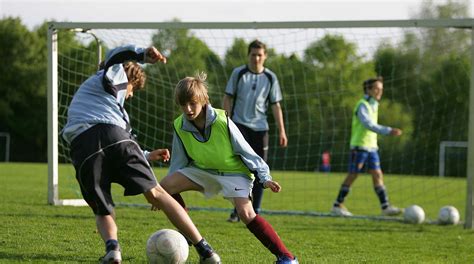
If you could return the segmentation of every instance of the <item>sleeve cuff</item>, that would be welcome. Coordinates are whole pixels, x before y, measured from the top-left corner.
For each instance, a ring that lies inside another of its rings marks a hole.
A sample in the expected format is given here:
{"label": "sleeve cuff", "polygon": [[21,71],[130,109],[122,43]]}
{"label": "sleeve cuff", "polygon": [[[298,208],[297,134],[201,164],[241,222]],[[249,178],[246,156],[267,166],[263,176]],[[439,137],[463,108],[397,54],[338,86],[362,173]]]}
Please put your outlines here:
{"label": "sleeve cuff", "polygon": [[143,149],[143,154],[146,160],[149,161],[149,159],[150,151],[144,150]]}

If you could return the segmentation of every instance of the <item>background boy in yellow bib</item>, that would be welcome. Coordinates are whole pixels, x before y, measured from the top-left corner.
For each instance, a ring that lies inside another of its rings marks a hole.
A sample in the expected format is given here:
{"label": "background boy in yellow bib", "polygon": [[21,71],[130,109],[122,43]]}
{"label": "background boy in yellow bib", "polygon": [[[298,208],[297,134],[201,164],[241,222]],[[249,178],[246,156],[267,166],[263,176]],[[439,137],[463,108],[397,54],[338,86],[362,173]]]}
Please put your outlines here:
{"label": "background boy in yellow bib", "polygon": [[374,190],[378,197],[381,205],[382,214],[390,216],[400,214],[402,210],[394,206],[390,205],[386,189],[383,180],[383,174],[380,164],[380,159],[378,153],[377,134],[399,136],[403,133],[400,129],[381,125],[378,124],[378,105],[383,93],[383,77],[367,79],[363,84],[364,97],[358,101],[353,111],[350,147],[351,148],[349,168],[349,172],[340,188],[337,198],[332,207],[332,213],[336,215],[345,216],[351,216],[352,214],[343,204],[345,198],[348,194],[351,186],[364,167],[367,166],[368,172],[372,175]]}

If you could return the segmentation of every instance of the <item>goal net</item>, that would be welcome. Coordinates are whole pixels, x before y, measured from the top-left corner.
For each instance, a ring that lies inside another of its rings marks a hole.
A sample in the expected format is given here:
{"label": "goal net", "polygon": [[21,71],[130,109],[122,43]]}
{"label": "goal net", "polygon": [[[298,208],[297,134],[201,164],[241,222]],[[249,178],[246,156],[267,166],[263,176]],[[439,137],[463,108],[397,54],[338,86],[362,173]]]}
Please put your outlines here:
{"label": "goal net", "polygon": [[[466,170],[457,177],[439,177],[439,146],[442,141],[468,141],[469,94],[472,71],[472,35],[473,20],[455,20],[292,22],[236,23],[49,23],[49,130],[49,204],[83,205],[69,156],[69,149],[58,134],[66,123],[68,106],[74,93],[83,81],[97,70],[99,45],[104,52],[120,45],[133,44],[145,47],[154,45],[168,57],[167,65],[146,65],[147,83],[144,91],[138,93],[125,104],[138,140],[144,149],[171,148],[172,136],[172,122],[180,113],[173,100],[173,90],[178,80],[202,70],[208,74],[209,90],[212,106],[221,108],[225,86],[233,68],[247,63],[247,45],[257,38],[268,46],[268,58],[265,65],[277,75],[283,94],[282,107],[289,144],[287,148],[279,148],[277,130],[271,112],[268,112],[270,141],[268,161],[273,178],[282,185],[282,192],[275,194],[265,190],[262,208],[264,213],[281,213],[328,216],[348,169],[352,113],[355,104],[363,96],[362,83],[369,78],[379,76],[384,77],[384,93],[379,108],[379,124],[400,128],[404,131],[401,137],[379,136],[379,150],[385,183],[391,204],[401,207],[417,204],[424,209],[428,219],[435,220],[442,205],[454,205],[465,217],[467,181]],[[365,170],[353,185],[344,203],[356,216],[376,218],[380,216],[380,206],[369,174]],[[188,192],[183,196],[189,208],[230,211],[232,205],[222,198],[204,199],[200,193]],[[123,197],[119,187],[114,185],[114,200],[119,204],[145,204],[143,197]],[[167,164],[153,163],[158,180],[167,175]],[[457,159],[448,157],[450,166],[467,168],[466,159]]]}

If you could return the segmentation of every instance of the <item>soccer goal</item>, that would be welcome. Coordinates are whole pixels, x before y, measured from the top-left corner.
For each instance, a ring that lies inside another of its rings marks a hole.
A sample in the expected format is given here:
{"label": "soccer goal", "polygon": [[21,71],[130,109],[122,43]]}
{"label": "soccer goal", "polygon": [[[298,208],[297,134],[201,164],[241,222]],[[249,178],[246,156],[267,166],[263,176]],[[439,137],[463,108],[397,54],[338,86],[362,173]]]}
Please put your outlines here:
{"label": "soccer goal", "polygon": [[[363,96],[362,82],[370,77],[384,76],[384,94],[379,106],[379,123],[403,129],[402,137],[379,136],[381,163],[385,176],[385,183],[391,203],[402,208],[415,204],[423,207],[429,220],[436,220],[439,209],[448,204],[466,212],[462,217],[468,227],[472,227],[472,176],[474,172],[474,163],[454,159],[449,162],[467,168],[467,176],[439,178],[439,143],[445,139],[468,142],[468,160],[473,160],[474,106],[473,34],[474,19],[450,19],[443,20],[357,21],[215,23],[189,23],[175,22],[151,23],[50,23],[48,33],[48,86],[49,191],[48,202],[57,205],[83,205],[70,161],[68,147],[61,139],[59,134],[66,122],[68,106],[75,91],[84,80],[97,71],[99,49],[107,50],[123,44],[154,45],[168,57],[167,65],[146,65],[147,83],[144,91],[136,94],[126,105],[134,130],[143,149],[171,148],[173,119],[179,115],[179,109],[173,104],[173,90],[177,81],[198,71],[205,71],[208,75],[210,102],[216,107],[221,108],[225,86],[233,68],[247,63],[247,45],[256,38],[267,44],[268,56],[265,66],[277,74],[283,94],[282,106],[289,144],[287,148],[279,148],[277,129],[269,110],[270,141],[268,162],[272,170],[272,175],[284,188],[277,195],[266,190],[263,201],[263,213],[330,216],[330,210],[347,171],[350,149],[349,145],[353,106]],[[378,199],[373,189],[371,178],[367,173],[362,173],[352,187],[345,204],[358,217],[381,219]],[[183,196],[191,209],[230,211],[231,205],[221,198],[203,199],[201,194],[187,193]],[[330,172],[318,172],[323,153],[330,154]],[[118,204],[145,204],[143,198],[123,198],[119,196],[114,198]],[[167,164],[157,163],[154,166],[158,180],[166,175]]]}

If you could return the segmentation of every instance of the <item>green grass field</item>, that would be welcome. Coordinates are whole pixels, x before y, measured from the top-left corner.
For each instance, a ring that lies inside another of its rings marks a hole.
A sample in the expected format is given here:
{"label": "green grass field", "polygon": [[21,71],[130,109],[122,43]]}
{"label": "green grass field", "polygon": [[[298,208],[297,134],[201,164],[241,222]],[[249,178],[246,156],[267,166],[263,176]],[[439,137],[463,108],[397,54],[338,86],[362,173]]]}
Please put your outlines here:
{"label": "green grass field", "polygon": [[[292,252],[297,255],[301,263],[474,263],[474,232],[460,226],[440,226],[432,224],[412,225],[396,221],[384,221],[365,219],[348,219],[344,218],[262,214],[274,227]],[[47,205],[47,164],[0,163],[0,263],[95,263],[103,253],[103,244],[95,230],[94,217],[87,207],[61,207]],[[228,212],[222,211],[190,211],[190,215],[202,233],[222,257],[223,263],[272,263],[274,258],[249,232],[243,224],[232,224],[225,222]],[[274,175],[288,192],[302,191],[302,195],[271,194],[267,191],[263,208],[270,210],[278,210],[327,211],[343,176],[337,174],[329,176],[300,173],[281,172]],[[387,185],[391,187],[391,199],[404,207],[413,202],[403,194],[396,194],[409,188],[414,192],[426,193],[426,197],[417,201],[425,209],[428,217],[434,218],[440,204],[448,203],[455,204],[464,215],[465,181],[457,179],[428,180],[424,178],[403,176],[404,181],[393,175],[386,178]],[[117,219],[124,263],[146,263],[145,246],[148,236],[160,228],[173,228],[162,212],[150,212],[147,208],[117,207]],[[367,178],[361,178],[353,193],[354,199],[345,203],[357,214],[375,215],[379,211],[373,192],[368,192],[371,181]],[[226,201],[220,198],[205,200],[191,194],[184,197],[188,201],[192,201],[195,206],[210,206],[221,208],[228,208]],[[188,263],[197,263],[197,255],[192,248]],[[328,190],[315,186],[324,182],[337,189]],[[144,203],[144,198],[136,197],[128,201],[134,203]],[[64,192],[67,195],[75,195],[73,190]],[[310,198],[311,193],[318,199]],[[158,170],[157,175],[164,174]]]}

